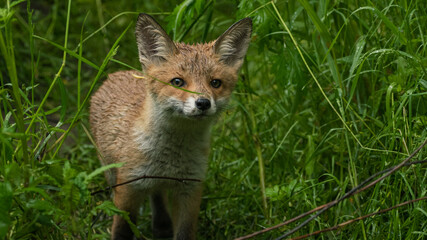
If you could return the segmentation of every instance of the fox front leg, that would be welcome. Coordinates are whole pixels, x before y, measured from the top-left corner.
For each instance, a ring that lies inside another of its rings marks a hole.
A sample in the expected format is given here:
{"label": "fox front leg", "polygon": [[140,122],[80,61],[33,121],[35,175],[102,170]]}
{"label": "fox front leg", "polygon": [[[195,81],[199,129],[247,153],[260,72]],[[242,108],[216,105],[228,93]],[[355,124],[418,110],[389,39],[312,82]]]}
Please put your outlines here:
{"label": "fox front leg", "polygon": [[[124,211],[129,212],[129,216],[131,221],[135,224],[137,219],[139,209],[141,200],[139,196],[127,186],[122,186],[114,189],[114,202],[117,208]],[[126,240],[133,239],[134,235],[129,225],[125,219],[118,215],[115,215],[113,219],[112,232],[111,240]]]}
{"label": "fox front leg", "polygon": [[173,201],[174,232],[174,240],[192,240],[196,239],[196,234],[197,222],[200,206],[202,189],[201,184],[197,183],[194,188],[190,189],[181,190],[174,192]]}
{"label": "fox front leg", "polygon": [[150,198],[151,207],[152,211],[152,231],[154,239],[171,238],[173,237],[173,230],[172,221],[167,210],[167,194],[164,192],[157,192],[152,194]]}

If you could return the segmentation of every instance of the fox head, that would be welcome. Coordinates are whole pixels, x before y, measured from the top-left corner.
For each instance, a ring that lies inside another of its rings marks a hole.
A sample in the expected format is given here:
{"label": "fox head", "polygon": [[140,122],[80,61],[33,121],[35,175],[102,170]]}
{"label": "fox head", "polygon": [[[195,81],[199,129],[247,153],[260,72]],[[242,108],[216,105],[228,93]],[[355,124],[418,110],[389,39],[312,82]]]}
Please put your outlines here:
{"label": "fox head", "polygon": [[209,43],[192,45],[181,43],[174,43],[158,23],[150,16],[146,14],[140,14],[137,21],[135,33],[139,52],[139,57],[148,85],[147,90],[158,108],[164,113],[169,113],[173,116],[195,119],[214,117],[219,114],[226,106],[237,81],[238,73],[249,45],[252,28],[252,22],[250,18],[243,19],[233,25],[217,39]]}

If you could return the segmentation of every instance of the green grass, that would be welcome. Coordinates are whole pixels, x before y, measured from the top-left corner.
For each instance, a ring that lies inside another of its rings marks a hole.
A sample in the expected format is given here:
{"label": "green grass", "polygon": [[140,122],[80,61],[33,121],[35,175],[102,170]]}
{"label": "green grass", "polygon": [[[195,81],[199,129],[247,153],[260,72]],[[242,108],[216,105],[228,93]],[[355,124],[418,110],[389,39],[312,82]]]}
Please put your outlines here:
{"label": "green grass", "polygon": [[[140,69],[133,31],[138,12],[151,13],[169,32],[174,39],[190,43],[213,40],[237,20],[250,15],[254,23],[254,34],[231,105],[213,130],[212,148],[209,168],[199,220],[199,239],[232,239],[275,225],[311,209],[338,198],[373,174],[401,162],[427,138],[427,2],[422,0],[370,1],[226,1],[222,0],[152,1],[12,1],[0,1],[0,239],[107,239],[112,215],[119,212],[111,203],[108,193],[90,196],[90,192],[107,186],[89,132],[87,100],[108,73],[131,67]],[[326,212],[293,235],[297,236],[325,228],[426,195],[426,164],[419,164],[403,168],[372,188],[346,200]],[[318,235],[318,239],[424,239],[427,231],[427,206],[424,200],[353,224],[342,229]],[[143,235],[150,237],[150,212],[146,203],[138,228]],[[260,235],[255,239],[269,239],[278,237],[298,223]],[[413,160],[424,160],[427,152],[424,148]]]}

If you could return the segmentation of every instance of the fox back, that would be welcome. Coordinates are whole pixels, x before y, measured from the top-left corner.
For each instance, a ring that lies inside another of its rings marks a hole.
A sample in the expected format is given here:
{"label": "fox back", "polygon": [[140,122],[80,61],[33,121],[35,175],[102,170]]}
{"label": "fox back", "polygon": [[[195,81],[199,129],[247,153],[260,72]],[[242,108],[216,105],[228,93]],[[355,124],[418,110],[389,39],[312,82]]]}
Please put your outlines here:
{"label": "fox back", "polygon": [[[210,128],[227,105],[238,78],[238,72],[241,66],[249,44],[252,24],[249,18],[237,22],[216,40],[205,44],[188,45],[183,43],[174,43],[156,21],[150,15],[140,14],[137,21],[135,33],[143,72],[133,71],[123,71],[110,74],[108,78],[91,98],[90,117],[91,129],[98,149],[101,162],[107,164],[123,162],[124,166],[105,173],[110,185],[121,183],[143,176],[182,178],[204,180],[209,152]],[[114,189],[114,202],[118,208],[129,212],[131,221],[135,223],[141,202],[146,197],[150,197],[153,215],[153,237],[159,238],[172,236],[176,239],[194,239],[201,196],[201,182],[182,183],[165,179],[149,178],[118,187]],[[119,216],[115,216],[112,229],[112,239],[130,239],[133,235],[128,222]],[[167,199],[168,191],[172,196],[172,220],[169,214]]]}

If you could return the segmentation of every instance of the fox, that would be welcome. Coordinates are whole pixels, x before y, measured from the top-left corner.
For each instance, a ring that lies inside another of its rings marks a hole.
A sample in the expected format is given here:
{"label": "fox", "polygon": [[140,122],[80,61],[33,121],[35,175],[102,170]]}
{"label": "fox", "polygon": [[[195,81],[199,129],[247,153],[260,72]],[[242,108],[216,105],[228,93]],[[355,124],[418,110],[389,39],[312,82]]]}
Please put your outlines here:
{"label": "fox", "polygon": [[[211,128],[227,106],[238,79],[238,75],[251,40],[252,22],[251,18],[245,18],[235,23],[215,40],[207,43],[187,44],[173,41],[155,19],[148,14],[140,13],[136,22],[135,35],[142,71],[124,70],[110,74],[90,99],[89,120],[101,164],[124,163],[121,167],[111,169],[105,173],[108,184],[113,185],[125,182],[143,176],[153,176],[157,178],[147,178],[117,187],[113,189],[113,202],[118,209],[128,212],[130,220],[136,224],[140,206],[144,200],[149,199],[152,213],[151,227],[153,238],[172,238],[176,240],[196,239],[198,217],[200,209],[203,182],[206,175],[210,146]],[[122,216],[114,215],[111,231],[111,239],[133,239],[134,235],[128,222]],[[196,179],[201,181],[172,182],[169,178]]]}

